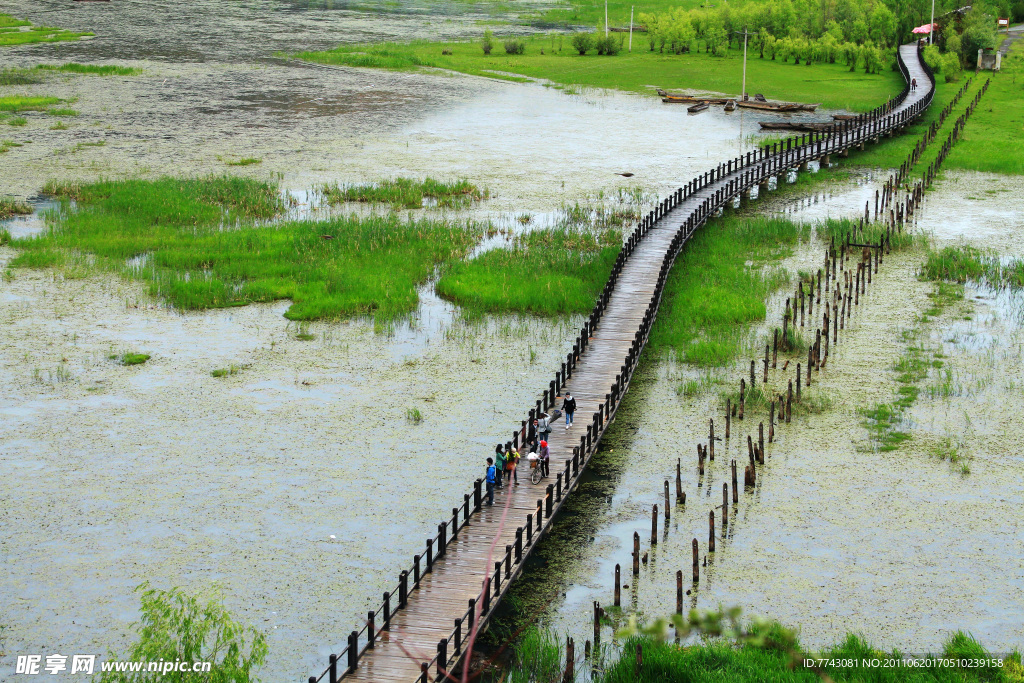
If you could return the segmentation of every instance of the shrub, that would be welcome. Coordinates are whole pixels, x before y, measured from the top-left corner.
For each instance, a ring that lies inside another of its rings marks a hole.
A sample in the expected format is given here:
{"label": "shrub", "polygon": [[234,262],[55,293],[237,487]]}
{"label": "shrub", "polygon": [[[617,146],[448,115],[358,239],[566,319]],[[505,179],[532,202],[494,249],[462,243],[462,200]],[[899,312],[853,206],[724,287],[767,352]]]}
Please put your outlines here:
{"label": "shrub", "polygon": [[950,52],[942,55],[941,62],[941,71],[944,75],[946,82],[951,82],[959,80],[961,69],[960,61],[958,55]]}
{"label": "shrub", "polygon": [[522,55],[525,51],[525,44],[522,40],[512,39],[504,42],[504,47],[507,54],[516,55]]}
{"label": "shrub", "polygon": [[489,55],[493,48],[493,35],[492,31],[488,29],[489,30],[485,30],[484,35],[482,42],[482,48],[485,55]]}
{"label": "shrub", "polygon": [[609,35],[610,36],[600,37],[594,42],[598,55],[616,55],[619,51],[619,45],[616,41],[615,38]]}
{"label": "shrub", "polygon": [[594,47],[594,38],[592,34],[586,33],[575,33],[572,37],[571,43],[580,55],[585,55],[588,51]]}

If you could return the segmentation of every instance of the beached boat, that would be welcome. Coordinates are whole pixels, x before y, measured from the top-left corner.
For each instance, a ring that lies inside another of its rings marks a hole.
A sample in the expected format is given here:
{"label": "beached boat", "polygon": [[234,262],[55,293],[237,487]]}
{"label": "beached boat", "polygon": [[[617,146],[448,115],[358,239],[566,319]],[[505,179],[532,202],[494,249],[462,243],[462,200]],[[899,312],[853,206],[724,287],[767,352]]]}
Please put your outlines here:
{"label": "beached boat", "polygon": [[801,110],[799,104],[793,103],[764,102],[752,101],[739,101],[736,106],[744,108],[768,111],[789,112]]}
{"label": "beached boat", "polygon": [[823,132],[829,130],[835,124],[822,122],[779,121],[760,121],[759,124],[762,129],[771,130],[788,130],[804,132]]}
{"label": "beached boat", "polygon": [[728,112],[734,111],[736,108],[736,101],[731,99],[725,103],[725,111]]}
{"label": "beached boat", "polygon": [[700,102],[691,106],[687,108],[688,113],[697,113],[706,110],[710,106],[708,102]]}

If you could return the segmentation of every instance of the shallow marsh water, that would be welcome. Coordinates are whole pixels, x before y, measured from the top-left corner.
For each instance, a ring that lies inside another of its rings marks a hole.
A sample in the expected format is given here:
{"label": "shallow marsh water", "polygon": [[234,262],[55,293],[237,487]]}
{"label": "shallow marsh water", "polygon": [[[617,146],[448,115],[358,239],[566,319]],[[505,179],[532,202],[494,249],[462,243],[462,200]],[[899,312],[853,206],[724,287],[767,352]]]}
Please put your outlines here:
{"label": "shallow marsh water", "polygon": [[[815,374],[812,392],[829,398],[833,406],[820,415],[795,417],[793,424],[780,426],[754,493],[741,492],[739,506],[731,505],[727,537],[722,537],[720,504],[729,459],[747,462],[745,439],[767,415],[733,423],[733,439],[716,445],[716,459],[702,479],[697,476],[695,443],[707,441],[707,418],[715,415],[718,435],[723,429],[718,385],[704,395],[688,398],[676,394],[681,378],[693,374],[666,361],[650,361],[639,384],[623,404],[603,455],[605,475],[614,479],[610,496],[577,543],[586,548],[562,585],[572,587],[549,609],[547,622],[555,631],[572,633],[579,643],[592,637],[592,600],[611,605],[615,563],[623,567],[623,604],[649,618],[669,615],[675,607],[675,571],[683,570],[686,608],[742,605],[746,613],[770,617],[800,629],[803,644],[813,649],[834,643],[848,631],[862,633],[875,644],[913,654],[937,650],[955,630],[969,631],[992,652],[1007,652],[1024,644],[1020,587],[1024,584],[1024,528],[1018,523],[1024,498],[1024,460],[1015,444],[1024,443],[1024,429],[1018,417],[1024,408],[1021,295],[968,285],[968,299],[922,327],[925,345],[944,352],[946,366],[929,374],[903,428],[914,438],[890,454],[873,451],[857,410],[892,401],[897,387],[891,368],[904,349],[903,331],[917,327],[933,284],[917,281],[920,251],[889,257],[848,330],[832,350],[827,369]],[[932,235],[938,248],[955,242],[995,248],[1007,256],[1021,258],[1021,181],[979,174],[947,173],[926,203],[918,228]],[[864,191],[856,181],[816,193],[822,200],[768,198],[765,209],[813,219],[862,212]],[[668,529],[659,510],[659,544],[650,549],[651,504],[663,505],[662,481],[674,482],[676,459],[681,457],[686,506],[674,506]],[[969,475],[932,452],[938,442],[951,434],[969,463]],[[784,263],[792,271],[819,262],[823,245],[812,240]],[[651,558],[636,582],[629,572],[633,531]],[[691,541],[695,537],[708,561],[697,587],[690,586]],[[929,390],[948,370],[957,379],[953,396],[930,398]],[[712,375],[732,385],[749,371],[745,360]],[[717,552],[707,556],[708,511],[716,507]],[[770,319],[779,320],[785,301],[776,296],[769,305]]]}
{"label": "shallow marsh water", "polygon": [[[8,653],[125,651],[139,603],[131,589],[143,582],[197,592],[217,583],[231,612],[269,634],[270,653],[264,680],[300,680],[318,669],[422,545],[442,512],[458,502],[496,440],[520,419],[558,362],[580,321],[549,322],[511,317],[470,326],[425,286],[417,316],[381,336],[365,321],[309,326],[316,339],[302,343],[281,315],[288,302],[195,314],[174,312],[145,295],[143,286],[104,276],[65,281],[48,272],[18,271],[0,284],[0,361],[5,379],[0,395],[3,488],[5,641]],[[719,160],[749,150],[752,119],[741,114],[691,117],[652,98],[588,90],[572,95],[536,83],[516,84],[445,74],[399,73],[305,66],[270,57],[272,50],[327,48],[338,41],[476,34],[471,11],[438,28],[409,13],[374,17],[348,9],[306,12],[292,3],[207,3],[171,7],[151,23],[148,3],[19,3],[4,9],[34,21],[98,33],[82,43],[28,46],[4,52],[11,67],[72,60],[141,66],[135,77],[58,76],[18,91],[70,99],[80,115],[63,119],[69,130],[53,130],[54,117],[29,112],[27,125],[5,134],[23,144],[5,154],[0,192],[44,204],[38,193],[46,181],[233,172],[280,179],[283,191],[302,197],[322,182],[365,182],[394,175],[464,177],[490,190],[492,198],[468,211],[431,214],[485,219],[512,230],[523,213],[542,226],[562,207],[635,188],[661,195]],[[127,352],[152,354],[145,365],[123,368],[107,356]],[[6,223],[13,235],[33,234],[43,227],[37,216]],[[228,161],[258,157],[258,165],[230,168]],[[239,373],[215,379],[210,372],[235,365]],[[0,247],[0,272],[16,252]],[[415,407],[424,417],[417,425],[405,417]]]}
{"label": "shallow marsh water", "polygon": [[[281,315],[287,303],[194,314],[179,314],[146,297],[140,285],[105,277],[56,282],[49,273],[16,270],[13,281],[0,283],[0,364],[7,380],[0,391],[0,440],[4,445],[4,556],[9,568],[1,582],[8,653],[123,650],[139,605],[131,589],[143,581],[197,591],[218,582],[229,610],[268,633],[271,647],[265,680],[299,680],[318,669],[427,537],[441,512],[456,503],[498,436],[521,418],[579,325],[513,318],[468,326],[425,286],[417,318],[384,337],[363,321],[311,325],[315,340],[301,343]],[[263,2],[168,5],[154,23],[151,3],[13,3],[4,10],[42,23],[98,33],[87,42],[22,47],[4,53],[12,67],[59,61],[109,62],[142,67],[143,75],[127,78],[60,77],[22,90],[76,100],[68,131],[51,130],[54,118],[29,113],[28,125],[5,134],[26,144],[5,154],[1,193],[32,198],[47,180],[233,172],[280,179],[285,192],[303,193],[323,182],[359,182],[397,175],[463,177],[489,189],[493,198],[459,215],[501,221],[526,212],[542,225],[564,204],[634,186],[660,195],[721,160],[748,150],[756,119],[741,112],[693,117],[650,98],[588,90],[574,96],[539,84],[513,84],[446,74],[400,73],[306,66],[271,57],[274,50],[323,49],[339,42],[477,34],[472,4],[404,6],[379,15],[342,3]],[[885,644],[897,642],[924,601],[938,610],[964,602],[967,588],[931,599],[933,570],[900,585],[903,604],[879,585],[859,596],[854,565],[869,560],[892,562],[902,544],[974,531],[953,513],[979,507],[973,498],[934,512],[942,497],[968,496],[948,467],[907,450],[884,457],[836,450],[833,433],[863,438],[856,417],[848,410],[826,418],[837,432],[791,425],[749,507],[699,596],[702,606],[733,602],[804,627],[810,643],[832,638],[816,617],[828,606],[834,622],[883,624],[892,603],[911,611],[872,635]],[[576,612],[593,596],[607,602],[610,570],[645,514],[677,457],[690,458],[709,400],[680,401],[673,381],[662,377],[641,385],[619,418],[624,467],[590,557],[575,571],[580,583],[553,620],[587,633]],[[876,377],[909,313],[895,302],[865,318],[842,352],[849,367],[824,384],[862,388],[865,400],[883,400],[894,388]],[[655,556],[657,580],[637,598],[647,613],[662,614],[672,602],[674,569],[688,567],[689,521],[677,513],[669,538],[686,541],[674,552],[666,541]],[[1021,570],[1006,553],[1015,540],[995,536],[991,555],[972,551],[983,596],[1009,593]],[[1005,499],[984,514],[999,515],[1021,500],[1009,476],[976,454],[973,491],[1006,490]],[[922,477],[921,460],[940,494],[908,510],[910,498],[887,493]],[[1003,644],[1003,613],[986,597],[990,631],[974,630],[990,647]],[[907,276],[876,288],[871,305],[906,286],[921,303],[923,289]],[[107,357],[126,350],[153,354],[148,364],[128,369]],[[858,212],[866,187],[855,183],[833,193]],[[793,270],[817,262],[819,247],[806,246],[788,262]],[[900,504],[888,526],[874,524],[878,501]],[[706,505],[692,505],[698,539],[705,540]],[[887,350],[879,351],[871,315],[879,317]],[[244,365],[237,375],[213,379],[211,370]],[[263,163],[238,169],[226,161],[257,157]],[[947,550],[941,541],[923,548],[932,560]],[[423,16],[439,7],[451,8],[444,20]],[[917,517],[920,509],[938,514],[942,524]],[[419,425],[406,420],[411,407],[424,414]],[[27,233],[41,227],[28,221],[11,223]],[[15,253],[0,247],[0,271]],[[868,543],[878,553],[865,559],[859,553]],[[822,472],[845,487],[822,483]]]}

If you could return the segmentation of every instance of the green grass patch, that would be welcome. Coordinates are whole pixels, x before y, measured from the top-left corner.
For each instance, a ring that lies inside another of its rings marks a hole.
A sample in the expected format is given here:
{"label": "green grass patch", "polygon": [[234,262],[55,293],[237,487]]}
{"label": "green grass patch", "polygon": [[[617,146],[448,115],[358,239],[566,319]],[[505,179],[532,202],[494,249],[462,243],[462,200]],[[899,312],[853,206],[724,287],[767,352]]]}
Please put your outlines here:
{"label": "green grass patch", "polygon": [[921,271],[922,277],[929,280],[963,284],[969,281],[988,284],[994,286],[1024,287],[1024,261],[1013,260],[1004,261],[994,252],[967,246],[953,246],[930,252]]}
{"label": "green grass patch", "polygon": [[[721,58],[697,51],[679,55],[660,54],[635,44],[633,53],[621,52],[617,56],[580,55],[573,49],[567,36],[542,35],[524,38],[524,53],[512,55],[498,49],[485,56],[478,42],[422,42],[340,46],[330,51],[297,53],[293,57],[324,64],[404,70],[432,67],[492,78],[521,80],[525,77],[545,79],[564,85],[600,87],[653,94],[651,84],[668,89],[688,88],[735,94],[741,90],[743,61],[742,48],[726,50]],[[904,84],[898,73],[887,69],[875,75],[852,71],[840,64],[797,65],[761,58],[748,58],[747,73],[748,92],[763,91],[769,98],[821,103],[825,107],[864,111],[870,110],[901,90]]]}
{"label": "green grass patch", "polygon": [[319,189],[327,203],[335,204],[346,202],[357,202],[389,204],[395,207],[414,208],[422,208],[425,197],[436,201],[438,206],[449,207],[461,207],[475,200],[481,200],[489,197],[489,191],[483,190],[466,180],[443,182],[428,177],[422,181],[405,178],[382,180],[372,184],[354,185],[324,185]]}
{"label": "green grass patch", "polygon": [[[149,282],[149,292],[187,310],[235,306],[291,298],[293,302],[285,316],[297,321],[365,314],[386,320],[412,312],[418,301],[416,290],[438,267],[463,257],[483,232],[478,226],[445,221],[403,220],[397,217],[339,217],[320,222],[302,221],[263,226],[260,221],[277,216],[283,207],[277,184],[243,178],[210,177],[197,179],[125,180],[83,184],[48,183],[44,192],[79,202],[77,212],[66,206],[49,217],[50,228],[44,235],[13,241],[22,252],[11,264],[16,267],[81,268],[84,255],[94,256],[92,270],[106,270]],[[129,261],[144,257],[144,267],[130,267]]]}
{"label": "green grass patch", "polygon": [[50,130],[68,130],[69,126],[63,121],[57,121],[54,125],[50,127]]}
{"label": "green grass patch", "polygon": [[605,283],[621,247],[622,233],[618,229],[602,230],[564,228],[529,232],[517,238],[511,247],[490,250],[467,262],[456,263],[439,280],[436,289],[441,296],[458,304],[465,310],[476,314],[507,311],[524,312],[548,316],[586,313],[592,309],[595,300]]}
{"label": "green grass patch", "polygon": [[258,158],[247,157],[236,160],[229,160],[225,162],[228,166],[237,166],[237,167],[253,165],[257,165],[262,163],[262,159]]}
{"label": "green grass patch", "polygon": [[88,32],[74,32],[55,27],[33,26],[30,22],[18,19],[10,15],[0,13],[0,47],[46,42],[55,42],[77,40],[84,36],[91,36],[95,34]]}
{"label": "green grass patch", "polygon": [[115,360],[126,366],[142,365],[152,357],[148,354],[146,354],[131,352],[127,352],[120,354],[113,354],[109,356],[110,359]]}
{"label": "green grass patch", "polygon": [[61,99],[55,97],[13,96],[0,96],[0,112],[19,113],[29,111],[45,111],[53,105],[62,103]]}
{"label": "green grass patch", "polygon": [[729,363],[743,348],[746,325],[764,320],[766,315],[765,300],[770,293],[789,283],[789,274],[769,263],[789,255],[798,241],[809,237],[812,227],[776,217],[755,217],[727,216],[713,220],[696,232],[683,248],[668,278],[659,314],[650,339],[653,348],[675,354],[679,360],[700,366],[720,366]]}
{"label": "green grass patch", "polygon": [[23,117],[16,117],[7,121],[8,125],[12,126],[17,127],[25,126],[27,123],[27,119]]}
{"label": "green grass patch", "polygon": [[71,62],[58,65],[38,65],[35,69],[46,71],[103,76],[131,76],[141,74],[142,70],[138,68],[118,66],[114,65],[102,65],[84,64]]}
{"label": "green grass patch", "polygon": [[[606,672],[595,679],[600,683],[743,683],[819,683],[823,678],[813,670],[803,666],[804,654],[788,643],[789,637],[779,634],[777,624],[760,628],[756,643],[737,644],[726,638],[717,638],[691,645],[678,645],[646,638],[632,638],[623,645],[622,656],[609,664]],[[928,655],[920,666],[872,667],[866,674],[863,664],[864,660],[889,661],[906,657],[898,651],[883,652],[857,635],[848,634],[842,642],[818,653],[809,653],[806,658],[823,659],[832,664],[823,667],[823,673],[836,683],[863,681],[878,683],[1008,683],[1021,680],[1020,653],[1014,652],[1001,666],[948,666],[936,660],[942,659],[994,661],[993,657],[971,636],[959,631],[947,639],[939,656]],[[643,666],[637,669],[635,653],[638,645],[641,649]]]}
{"label": "green grass patch", "polygon": [[51,116],[60,117],[77,117],[80,113],[76,110],[68,108],[53,108],[47,110],[46,113]]}
{"label": "green grass patch", "polygon": [[0,140],[0,154],[7,153],[10,149],[20,147],[23,145],[10,140]]}

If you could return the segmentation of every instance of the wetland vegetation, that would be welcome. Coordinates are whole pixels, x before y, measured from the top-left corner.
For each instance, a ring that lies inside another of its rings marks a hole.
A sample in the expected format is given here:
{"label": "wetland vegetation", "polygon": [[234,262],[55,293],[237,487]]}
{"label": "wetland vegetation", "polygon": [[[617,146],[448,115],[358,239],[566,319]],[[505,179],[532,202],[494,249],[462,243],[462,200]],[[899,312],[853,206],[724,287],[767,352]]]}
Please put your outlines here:
{"label": "wetland vegetation", "polygon": [[70,41],[77,40],[85,36],[94,36],[92,32],[74,32],[59,28],[34,25],[30,22],[12,16],[8,14],[0,13],[0,47],[22,45],[36,43]]}
{"label": "wetland vegetation", "polygon": [[423,207],[425,197],[434,200],[438,206],[449,208],[459,208],[464,207],[473,201],[479,201],[489,197],[489,190],[481,189],[467,180],[444,182],[428,177],[421,181],[401,177],[381,180],[371,184],[358,184],[340,185],[336,183],[323,185],[320,189],[321,194],[328,203],[335,204],[346,202],[355,202],[388,204],[397,209],[402,208],[414,209]]}

